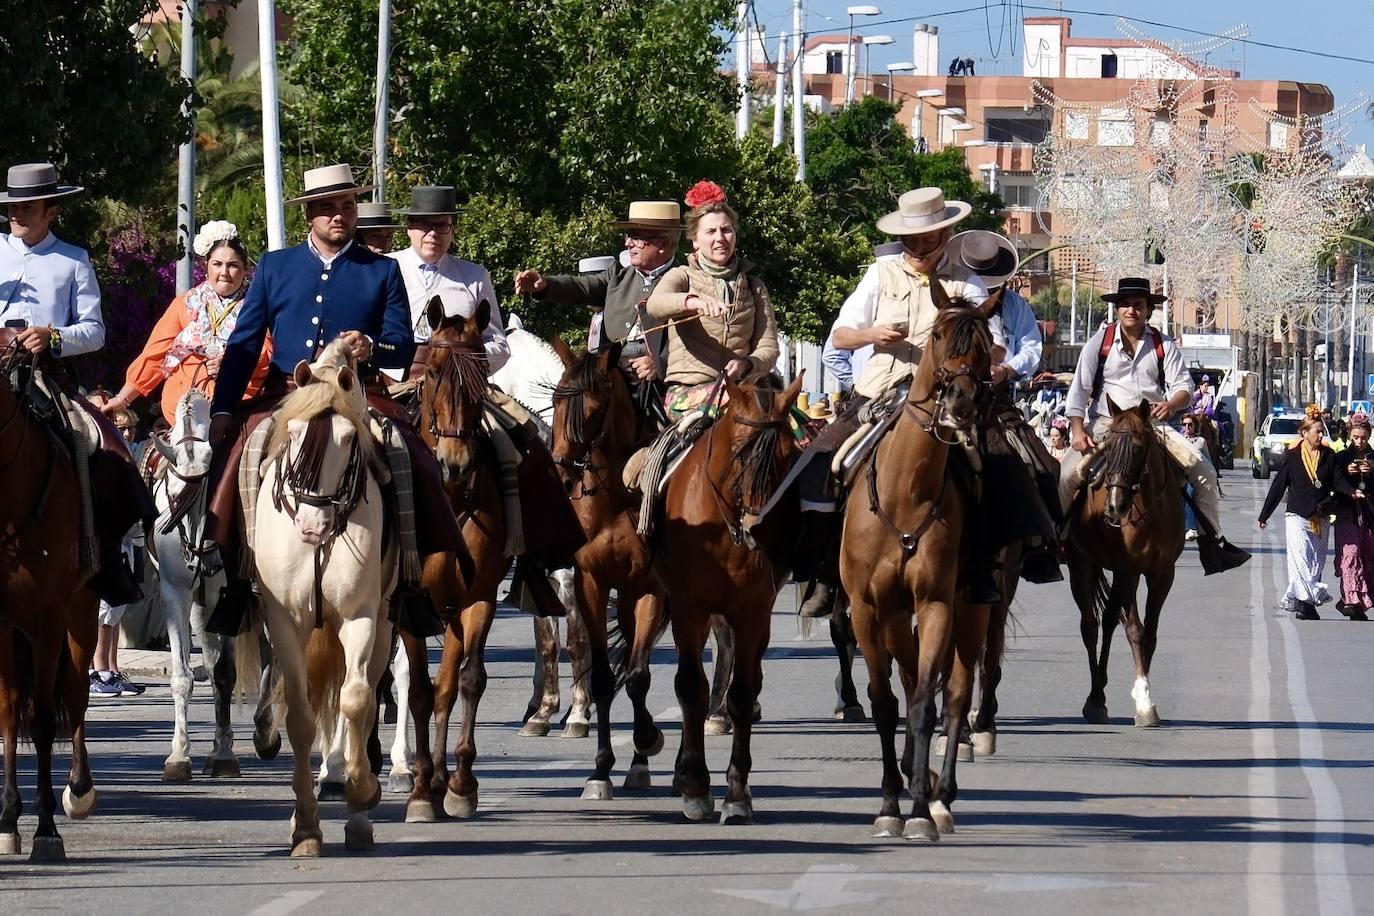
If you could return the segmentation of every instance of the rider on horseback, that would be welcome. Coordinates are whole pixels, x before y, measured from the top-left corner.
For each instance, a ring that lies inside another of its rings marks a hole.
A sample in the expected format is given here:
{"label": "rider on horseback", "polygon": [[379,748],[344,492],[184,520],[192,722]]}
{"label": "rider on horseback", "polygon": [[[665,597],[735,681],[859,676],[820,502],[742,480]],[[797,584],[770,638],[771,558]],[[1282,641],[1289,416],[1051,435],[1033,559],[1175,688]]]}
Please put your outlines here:
{"label": "rider on horseback", "polygon": [[1169,455],[1181,466],[1191,484],[1201,530],[1197,539],[1204,573],[1208,575],[1240,566],[1250,558],[1249,553],[1227,542],[1220,531],[1217,474],[1206,454],[1191,447],[1180,433],[1167,424],[1169,418],[1192,404],[1193,387],[1176,341],[1148,324],[1153,309],[1168,298],[1152,292],[1146,278],[1121,278],[1117,291],[1101,297],[1116,307],[1117,321],[1099,330],[1083,347],[1067,397],[1067,414],[1070,420],[1072,450],[1061,464],[1060,495],[1066,513],[1073,502],[1091,463],[1087,453],[1093,452],[1111,422],[1104,398],[1121,410],[1149,401],[1155,430]]}

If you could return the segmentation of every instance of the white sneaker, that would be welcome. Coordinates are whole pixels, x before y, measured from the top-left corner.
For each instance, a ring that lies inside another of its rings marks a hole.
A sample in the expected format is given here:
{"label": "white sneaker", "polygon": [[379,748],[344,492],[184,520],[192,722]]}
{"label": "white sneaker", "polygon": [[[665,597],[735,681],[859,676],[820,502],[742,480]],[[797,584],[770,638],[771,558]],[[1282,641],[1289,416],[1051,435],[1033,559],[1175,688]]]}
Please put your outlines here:
{"label": "white sneaker", "polygon": [[1198,536],[1198,532],[1194,529],[1188,529],[1185,533],[1185,541],[1195,541]]}

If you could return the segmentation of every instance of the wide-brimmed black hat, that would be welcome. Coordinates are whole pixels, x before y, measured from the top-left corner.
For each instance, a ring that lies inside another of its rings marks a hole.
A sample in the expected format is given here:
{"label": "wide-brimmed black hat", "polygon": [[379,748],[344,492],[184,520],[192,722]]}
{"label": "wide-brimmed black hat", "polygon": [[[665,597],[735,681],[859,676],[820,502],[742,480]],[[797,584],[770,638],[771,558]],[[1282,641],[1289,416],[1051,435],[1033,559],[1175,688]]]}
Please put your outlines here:
{"label": "wide-brimmed black hat", "polygon": [[7,189],[0,193],[0,204],[13,204],[27,201],[59,198],[82,193],[83,187],[59,184],[57,168],[52,163],[31,163],[12,166],[7,173]]}
{"label": "wide-brimmed black hat", "polygon": [[1136,277],[1125,277],[1118,280],[1118,287],[1115,293],[1107,293],[1100,296],[1104,301],[1115,304],[1127,297],[1145,297],[1151,306],[1158,305],[1168,300],[1167,296],[1153,292],[1150,281],[1146,278]]}
{"label": "wide-brimmed black hat", "polygon": [[407,217],[448,216],[457,215],[456,198],[456,189],[451,186],[419,186],[412,189],[410,206],[398,212]]}

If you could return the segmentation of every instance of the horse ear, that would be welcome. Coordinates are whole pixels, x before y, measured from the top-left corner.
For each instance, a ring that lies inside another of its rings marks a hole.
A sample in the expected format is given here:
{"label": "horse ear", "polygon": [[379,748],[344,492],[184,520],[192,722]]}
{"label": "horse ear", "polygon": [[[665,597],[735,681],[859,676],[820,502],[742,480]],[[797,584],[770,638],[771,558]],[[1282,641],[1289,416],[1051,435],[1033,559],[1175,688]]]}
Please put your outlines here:
{"label": "horse ear", "polygon": [[804,382],[805,370],[800,370],[792,382],[782,393],[783,412],[793,407],[803,386]]}
{"label": "horse ear", "polygon": [[609,372],[610,368],[614,366],[618,363],[624,344],[620,341],[613,341],[609,347],[601,352],[600,357],[600,367],[603,372]]}
{"label": "horse ear", "polygon": [[551,340],[551,344],[556,354],[566,369],[570,368],[575,361],[575,357],[570,346],[567,343],[560,335],[554,335]]}
{"label": "horse ear", "polygon": [[978,308],[979,313],[986,319],[990,319],[1001,305],[1003,295],[1006,287],[1002,286],[990,295],[987,298]]}
{"label": "horse ear", "polygon": [[431,298],[426,308],[426,319],[431,331],[437,331],[445,316],[443,305],[441,298],[436,295]]}
{"label": "horse ear", "polygon": [[1137,405],[1136,412],[1144,419],[1149,420],[1152,406],[1150,402],[1143,400]]}
{"label": "horse ear", "polygon": [[1109,396],[1105,398],[1107,403],[1109,416],[1114,417],[1120,412],[1120,408],[1115,404]]}
{"label": "horse ear", "polygon": [[473,319],[476,323],[478,333],[483,333],[490,323],[491,319],[492,306],[489,301],[484,299],[478,305],[474,313]]}
{"label": "horse ear", "polygon": [[297,388],[302,388],[314,381],[314,375],[308,362],[303,359],[298,362],[293,371],[293,379]]}
{"label": "horse ear", "polygon": [[353,391],[356,380],[356,375],[354,371],[351,367],[345,366],[339,370],[337,377],[337,381],[340,387],[343,391],[351,393]]}
{"label": "horse ear", "polygon": [[150,436],[151,441],[155,448],[162,457],[170,463],[175,464],[176,460],[175,450],[162,436],[155,434]]}

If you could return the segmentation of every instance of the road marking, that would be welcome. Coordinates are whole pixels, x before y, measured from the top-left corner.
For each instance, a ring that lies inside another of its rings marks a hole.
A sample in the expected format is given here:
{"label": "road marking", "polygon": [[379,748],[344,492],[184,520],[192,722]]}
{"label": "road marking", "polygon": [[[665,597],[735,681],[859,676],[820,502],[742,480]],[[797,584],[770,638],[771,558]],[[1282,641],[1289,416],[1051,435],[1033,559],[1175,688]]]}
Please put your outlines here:
{"label": "road marking", "polygon": [[796,877],[788,888],[781,890],[733,889],[716,890],[717,893],[748,900],[787,910],[815,910],[843,906],[849,907],[878,900],[880,894],[847,892],[844,887],[859,869],[855,864],[815,864]]}
{"label": "road marking", "polygon": [[[678,706],[674,705],[655,715],[654,718],[656,723],[670,721],[680,717],[680,710]],[[620,734],[612,739],[612,743],[613,747],[624,747],[630,744],[633,739],[633,733],[631,731]]]}
{"label": "road marking", "polygon": [[1282,834],[1278,823],[1277,776],[1273,765],[1261,765],[1260,761],[1271,762],[1277,757],[1276,737],[1274,728],[1259,725],[1272,719],[1270,685],[1272,675],[1269,654],[1267,594],[1262,571],[1271,555],[1259,554],[1250,563],[1251,681],[1249,716],[1254,764],[1248,771],[1247,792],[1253,831],[1273,836],[1248,844],[1247,910],[1251,915],[1281,913],[1284,909],[1282,882]]}
{"label": "road marking", "polygon": [[287,892],[274,900],[249,912],[246,916],[284,916],[310,903],[323,894],[324,890],[299,890]]}

